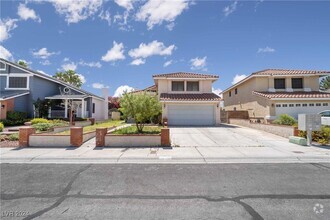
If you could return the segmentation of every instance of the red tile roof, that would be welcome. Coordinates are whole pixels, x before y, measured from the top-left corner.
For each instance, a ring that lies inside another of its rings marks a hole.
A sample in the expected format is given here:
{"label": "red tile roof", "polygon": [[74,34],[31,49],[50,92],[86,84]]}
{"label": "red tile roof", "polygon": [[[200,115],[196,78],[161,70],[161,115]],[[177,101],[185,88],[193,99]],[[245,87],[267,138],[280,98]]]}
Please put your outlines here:
{"label": "red tile roof", "polygon": [[220,77],[218,75],[204,74],[197,73],[183,72],[176,72],[174,73],[161,74],[153,75],[154,79],[156,77],[175,78],[212,78],[216,79]]}
{"label": "red tile roof", "polygon": [[157,86],[155,85],[151,85],[153,86],[150,86],[144,89],[139,90],[135,90],[129,93],[147,92],[157,92]]}
{"label": "red tile roof", "polygon": [[267,69],[265,70],[259,71],[251,74],[254,75],[261,75],[272,76],[291,75],[329,75],[330,73],[330,71],[325,71],[307,70],[298,70],[280,69]]}
{"label": "red tile roof", "polygon": [[320,92],[316,91],[312,92],[261,92],[253,91],[253,94],[270,99],[285,98],[289,99],[302,98],[316,98],[314,99],[321,98],[321,99],[328,98],[330,102],[330,93]]}
{"label": "red tile roof", "polygon": [[220,101],[221,99],[222,98],[213,93],[200,93],[190,94],[184,93],[186,94],[168,93],[161,93],[160,98],[161,101]]}

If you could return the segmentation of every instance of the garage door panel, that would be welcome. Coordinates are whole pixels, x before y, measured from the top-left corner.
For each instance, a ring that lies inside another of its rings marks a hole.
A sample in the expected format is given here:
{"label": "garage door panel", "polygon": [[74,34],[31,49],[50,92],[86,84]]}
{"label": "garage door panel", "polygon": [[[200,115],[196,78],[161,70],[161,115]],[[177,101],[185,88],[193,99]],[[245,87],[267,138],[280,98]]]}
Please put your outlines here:
{"label": "garage door panel", "polygon": [[[275,113],[276,111],[276,116],[278,116],[282,114],[288,114],[296,118],[298,118],[298,114],[316,114],[322,111],[330,109],[329,108],[329,106],[323,106],[323,102],[321,106],[316,106],[316,102],[315,101],[314,106],[309,106],[309,103],[307,103],[307,106],[302,106],[302,103],[296,103],[292,102],[294,103],[280,103],[276,104]],[[293,108],[289,106],[289,104],[294,104]],[[286,107],[283,107],[283,104],[286,104]],[[296,106],[296,104],[300,104],[300,106]]]}
{"label": "garage door panel", "polygon": [[168,121],[169,125],[214,125],[215,123],[214,112],[214,106],[212,105],[169,105],[168,108]]}

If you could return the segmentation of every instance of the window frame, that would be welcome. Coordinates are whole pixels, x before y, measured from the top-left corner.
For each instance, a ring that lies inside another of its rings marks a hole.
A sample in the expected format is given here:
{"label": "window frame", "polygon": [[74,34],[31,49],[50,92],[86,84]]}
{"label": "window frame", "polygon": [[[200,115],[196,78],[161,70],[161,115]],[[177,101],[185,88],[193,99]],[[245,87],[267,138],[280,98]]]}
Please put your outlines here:
{"label": "window frame", "polygon": [[4,71],[7,70],[7,64],[2,62],[0,62],[4,64],[4,69],[2,68],[0,68],[0,71]]}
{"label": "window frame", "polygon": [[231,97],[231,91],[229,91],[229,97]]}
{"label": "window frame", "polygon": [[[29,84],[30,79],[30,75],[28,74],[8,74],[6,78],[7,78],[6,82],[6,86],[5,90],[29,90],[30,88],[29,86],[30,82]],[[10,78],[23,78],[23,77],[27,78],[27,83],[25,88],[15,88],[9,87],[9,82]]]}
{"label": "window frame", "polygon": [[[171,81],[171,91],[174,92],[185,92],[185,81]],[[173,90],[173,83],[183,83],[183,90]]]}
{"label": "window frame", "polygon": [[[297,78],[291,78],[291,85],[292,89],[303,89],[304,87],[304,81],[302,77]],[[301,80],[301,87],[297,88],[299,87],[296,88],[292,85],[294,85],[293,82],[294,80],[298,80],[299,79]]]}
{"label": "window frame", "polygon": [[[274,89],[279,90],[285,90],[286,88],[286,78],[274,78]],[[278,80],[284,80],[284,87],[282,88],[276,88],[276,81]]]}
{"label": "window frame", "polygon": [[239,94],[238,93],[238,89],[236,87],[235,89],[235,95]]}
{"label": "window frame", "polygon": [[[186,90],[184,91],[195,92],[199,92],[200,90],[200,82],[198,81],[186,81]],[[191,90],[187,89],[189,88],[188,84],[190,83],[197,83],[198,87],[197,89],[199,90]]]}

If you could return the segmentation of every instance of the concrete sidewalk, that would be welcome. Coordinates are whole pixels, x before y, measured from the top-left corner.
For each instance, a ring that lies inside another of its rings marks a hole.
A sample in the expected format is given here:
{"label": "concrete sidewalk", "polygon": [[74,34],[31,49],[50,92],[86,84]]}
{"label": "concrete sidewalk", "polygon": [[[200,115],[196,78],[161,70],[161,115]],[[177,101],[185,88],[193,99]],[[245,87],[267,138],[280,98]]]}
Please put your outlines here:
{"label": "concrete sidewalk", "polygon": [[310,163],[315,162],[330,163],[330,148],[318,146],[306,147],[288,143],[286,138],[282,141],[274,142],[273,141],[265,146],[255,147],[184,147],[162,148],[95,148],[95,139],[91,139],[82,146],[78,148],[71,147],[65,148],[0,148],[1,163],[199,163],[203,164],[208,163]]}

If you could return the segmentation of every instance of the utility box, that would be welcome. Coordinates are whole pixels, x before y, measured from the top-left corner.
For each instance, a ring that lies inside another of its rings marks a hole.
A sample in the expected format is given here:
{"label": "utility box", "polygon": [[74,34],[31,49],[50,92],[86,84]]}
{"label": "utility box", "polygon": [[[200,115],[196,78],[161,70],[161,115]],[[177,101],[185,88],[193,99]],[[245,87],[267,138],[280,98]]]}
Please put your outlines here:
{"label": "utility box", "polygon": [[317,114],[299,114],[298,117],[298,130],[307,131],[320,131],[321,129],[321,115]]}

